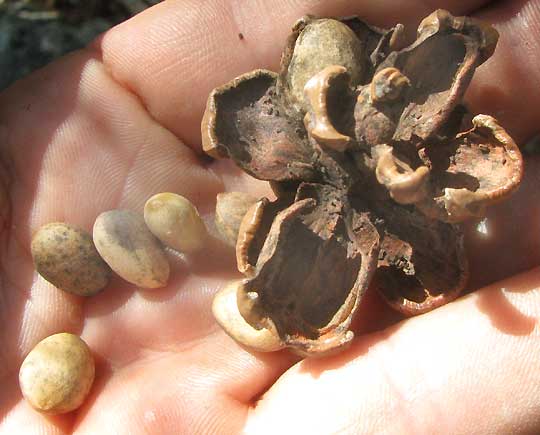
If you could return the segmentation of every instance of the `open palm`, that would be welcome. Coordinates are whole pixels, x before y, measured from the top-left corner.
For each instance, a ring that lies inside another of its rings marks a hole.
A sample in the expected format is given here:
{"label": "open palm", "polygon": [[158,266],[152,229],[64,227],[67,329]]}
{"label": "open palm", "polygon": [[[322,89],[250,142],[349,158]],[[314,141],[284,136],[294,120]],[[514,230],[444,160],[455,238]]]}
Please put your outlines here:
{"label": "open palm", "polygon": [[[97,215],[106,209],[125,208],[141,212],[146,198],[162,190],[180,193],[193,201],[210,222],[218,191],[237,190],[266,194],[267,186],[246,177],[226,162],[211,162],[201,155],[199,124],[210,89],[258,66],[276,70],[289,26],[302,14],[357,15],[384,26],[398,21],[413,25],[438,6],[457,14],[475,14],[496,23],[503,35],[493,59],[479,70],[468,97],[473,111],[495,115],[519,142],[534,134],[540,119],[539,61],[540,1],[508,1],[492,6],[485,0],[336,1],[310,0],[249,1],[233,0],[168,0],[112,30],[88,49],[72,55],[18,83],[0,97],[0,214],[1,220],[0,329],[0,434],[173,434],[298,433],[481,433],[536,432],[540,427],[540,351],[537,321],[540,315],[540,269],[511,277],[540,263],[540,203],[534,157],[527,161],[525,184],[509,203],[491,209],[487,219],[489,237],[478,234],[472,225],[468,231],[473,287],[490,286],[426,315],[399,321],[372,294],[359,311],[356,342],[346,353],[327,359],[300,362],[289,353],[249,354],[219,330],[210,313],[212,295],[236,274],[233,251],[214,240],[200,256],[182,258],[171,254],[172,276],[166,289],[138,290],[116,278],[100,295],[85,299],[59,291],[35,274],[29,251],[31,236],[41,224],[62,220],[90,230]],[[89,399],[80,410],[65,416],[45,417],[32,410],[22,399],[17,378],[21,360],[40,339],[63,330],[80,334],[94,351],[97,364],[96,381]]]}

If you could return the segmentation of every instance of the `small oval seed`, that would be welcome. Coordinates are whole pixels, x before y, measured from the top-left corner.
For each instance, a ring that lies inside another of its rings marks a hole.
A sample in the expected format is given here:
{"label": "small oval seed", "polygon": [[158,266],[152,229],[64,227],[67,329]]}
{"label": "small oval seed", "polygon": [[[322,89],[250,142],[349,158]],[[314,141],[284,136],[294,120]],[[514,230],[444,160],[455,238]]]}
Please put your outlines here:
{"label": "small oval seed", "polygon": [[146,202],[144,209],[144,217],[146,224],[152,233],[157,237],[166,245],[180,252],[189,253],[193,253],[201,250],[204,246],[207,236],[206,228],[195,207],[189,200],[177,194],[164,192],[154,195]]}
{"label": "small oval seed", "polygon": [[41,412],[49,414],[57,414],[69,412],[78,408],[83,403],[89,392],[93,382],[95,371],[94,360],[88,347],[84,341],[77,336],[69,333],[60,333],[48,337],[37,344],[22,363],[19,374],[19,382],[23,396],[29,402],[32,407]]}
{"label": "small oval seed", "polygon": [[231,246],[235,248],[238,237],[241,222],[248,210],[258,199],[249,194],[241,192],[226,192],[217,194],[215,221],[216,228],[224,241]]}
{"label": "small oval seed", "polygon": [[95,245],[99,253],[108,265],[119,275],[127,281],[143,288],[156,288],[166,286],[169,275],[169,264],[165,253],[159,242],[147,228],[142,217],[132,211],[124,210],[110,210],[99,215],[94,225],[93,236]]}
{"label": "small oval seed", "polygon": [[351,83],[354,87],[360,83],[363,73],[363,63],[359,60],[363,59],[364,48],[362,43],[351,29],[345,24],[337,20],[329,19],[320,19],[309,23],[302,31],[298,37],[288,69],[288,74],[287,78],[289,90],[294,103],[305,110],[304,93],[304,88],[309,79],[331,65],[336,65],[345,67],[351,78]]}
{"label": "small oval seed", "polygon": [[40,228],[33,238],[31,245],[31,253],[35,267],[39,274],[56,287],[62,290],[82,296],[90,296],[96,294],[106,286],[111,276],[111,270],[100,256],[95,247],[90,234],[82,230],[64,223],[49,223]]}

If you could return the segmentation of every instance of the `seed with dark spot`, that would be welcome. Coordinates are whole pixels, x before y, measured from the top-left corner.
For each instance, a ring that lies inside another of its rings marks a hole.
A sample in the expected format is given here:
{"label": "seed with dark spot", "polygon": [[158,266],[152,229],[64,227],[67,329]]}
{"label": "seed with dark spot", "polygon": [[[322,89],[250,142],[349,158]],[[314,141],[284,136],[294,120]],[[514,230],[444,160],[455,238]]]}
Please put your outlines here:
{"label": "seed with dark spot", "polygon": [[111,270],[99,255],[89,234],[83,230],[64,223],[50,223],[40,228],[32,240],[31,251],[35,267],[40,275],[59,289],[82,296],[90,296],[96,294],[106,286],[110,278]]}
{"label": "seed with dark spot", "polygon": [[41,412],[49,414],[59,414],[69,412],[81,406],[88,394],[93,383],[95,370],[94,360],[86,343],[77,336],[69,333],[60,333],[48,337],[38,343],[25,359],[20,369],[19,376],[19,382],[24,397],[32,407]]}
{"label": "seed with dark spot", "polygon": [[126,210],[110,210],[99,215],[94,225],[93,234],[94,242],[99,253],[111,268],[125,280],[143,288],[156,288],[166,286],[169,275],[169,264],[162,246],[146,225],[143,218],[134,212]]}

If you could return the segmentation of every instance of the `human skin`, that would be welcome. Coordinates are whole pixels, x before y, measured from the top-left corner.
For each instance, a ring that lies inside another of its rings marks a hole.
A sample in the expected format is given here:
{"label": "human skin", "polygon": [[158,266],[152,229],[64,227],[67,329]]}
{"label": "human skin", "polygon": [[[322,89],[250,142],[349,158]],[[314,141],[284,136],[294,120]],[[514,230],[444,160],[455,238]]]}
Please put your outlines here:
{"label": "human skin", "polygon": [[[99,295],[86,299],[56,290],[35,273],[30,256],[30,237],[42,224],[60,220],[89,230],[100,212],[120,207],[142,212],[146,199],[159,191],[177,192],[193,201],[204,216],[212,213],[218,191],[241,190],[259,195],[267,192],[266,185],[241,174],[230,162],[210,162],[200,155],[200,122],[209,90],[253,68],[277,69],[281,50],[292,23],[304,13],[339,16],[357,14],[373,24],[388,25],[399,21],[412,26],[438,6],[456,14],[471,14],[494,23],[502,35],[493,58],[479,69],[466,98],[473,112],[495,115],[520,144],[537,132],[540,114],[540,1],[490,1],[381,0],[377,1],[265,0],[171,0],[163,3],[114,28],[87,49],[71,55],[17,83],[0,96],[1,217],[0,250],[0,434],[165,434],[366,433],[429,434],[538,433],[540,429],[540,248],[539,158],[527,156],[523,187],[508,201],[488,210],[488,236],[478,233],[472,223],[466,229],[472,270],[471,288],[478,290],[428,314],[405,320],[390,312],[371,290],[354,324],[357,337],[349,350],[328,359],[300,361],[290,353],[252,354],[238,346],[214,322],[210,308],[213,294],[236,276],[233,252],[214,241],[203,254],[186,261],[173,257],[170,284],[164,289],[138,290],[117,278]],[[24,357],[43,337],[63,331],[80,334],[96,355],[96,380],[87,402],[76,412],[51,418],[34,412],[23,400],[18,385],[18,369]]]}

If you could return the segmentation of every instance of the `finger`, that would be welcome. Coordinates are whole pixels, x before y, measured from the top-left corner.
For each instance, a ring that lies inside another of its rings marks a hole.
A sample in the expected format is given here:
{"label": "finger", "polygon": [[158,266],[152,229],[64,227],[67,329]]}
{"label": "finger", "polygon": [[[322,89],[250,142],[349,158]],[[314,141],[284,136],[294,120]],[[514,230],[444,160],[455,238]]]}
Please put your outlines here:
{"label": "finger", "polygon": [[34,216],[42,222],[31,222],[38,225],[55,218],[71,217],[73,223],[86,227],[91,226],[98,212],[114,206],[141,209],[148,195],[165,188],[173,189],[198,203],[219,189],[218,180],[202,168],[197,157],[169,132],[150,118],[136,97],[114,82],[103,65],[89,52],[80,52],[67,57],[14,86],[0,98],[0,113],[4,163],[11,178],[10,191],[14,209],[27,211],[25,215],[10,216],[19,224]]}
{"label": "finger", "polygon": [[540,427],[540,329],[537,324],[540,317],[540,268],[489,287],[428,314],[405,321],[385,331],[358,339],[350,352],[325,360],[306,360],[294,366],[264,395],[250,414],[246,429],[247,433],[265,434],[282,432],[322,434],[331,433],[537,433]]}
{"label": "finger", "polygon": [[494,23],[501,35],[493,57],[479,69],[471,85],[468,97],[473,112],[493,114],[515,138],[521,144],[533,134],[537,133],[540,116],[536,108],[540,103],[540,0],[519,0],[515,1],[493,3],[477,14],[478,18]]}
{"label": "finger", "polygon": [[153,117],[187,143],[198,148],[200,143],[200,122],[208,94],[211,89],[228,81],[240,74],[256,68],[277,69],[282,48],[293,22],[305,14],[340,16],[356,14],[375,24],[390,25],[399,22],[414,23],[437,7],[447,8],[458,14],[469,13],[488,1],[476,0],[465,2],[454,0],[436,1],[410,0],[406,2],[395,0],[374,1],[364,0],[342,0],[330,2],[322,0],[280,0],[269,3],[261,0],[220,0],[201,2],[197,0],[183,0],[165,2],[108,32],[95,47],[100,50],[104,63],[114,78],[137,95]]}
{"label": "finger", "polygon": [[[515,138],[519,145],[523,145],[526,139],[538,132],[539,112],[535,109],[540,103],[540,56],[540,0],[520,0],[511,2],[499,2],[491,4],[477,13],[478,18],[494,23],[500,33],[499,43],[493,57],[478,70],[466,96],[474,113],[486,113],[497,117],[501,123]],[[490,208],[478,232],[478,221],[467,224],[467,244],[471,266],[471,287],[475,288],[531,268],[540,263],[540,197],[538,193],[540,158],[526,155],[524,180],[518,191],[510,200]]]}
{"label": "finger", "polygon": [[540,264],[540,192],[538,188],[540,184],[540,156],[527,156],[525,163],[524,179],[519,189],[508,201],[489,207],[484,220],[467,222],[465,229],[467,251],[471,270],[469,287],[474,289],[530,269]]}

